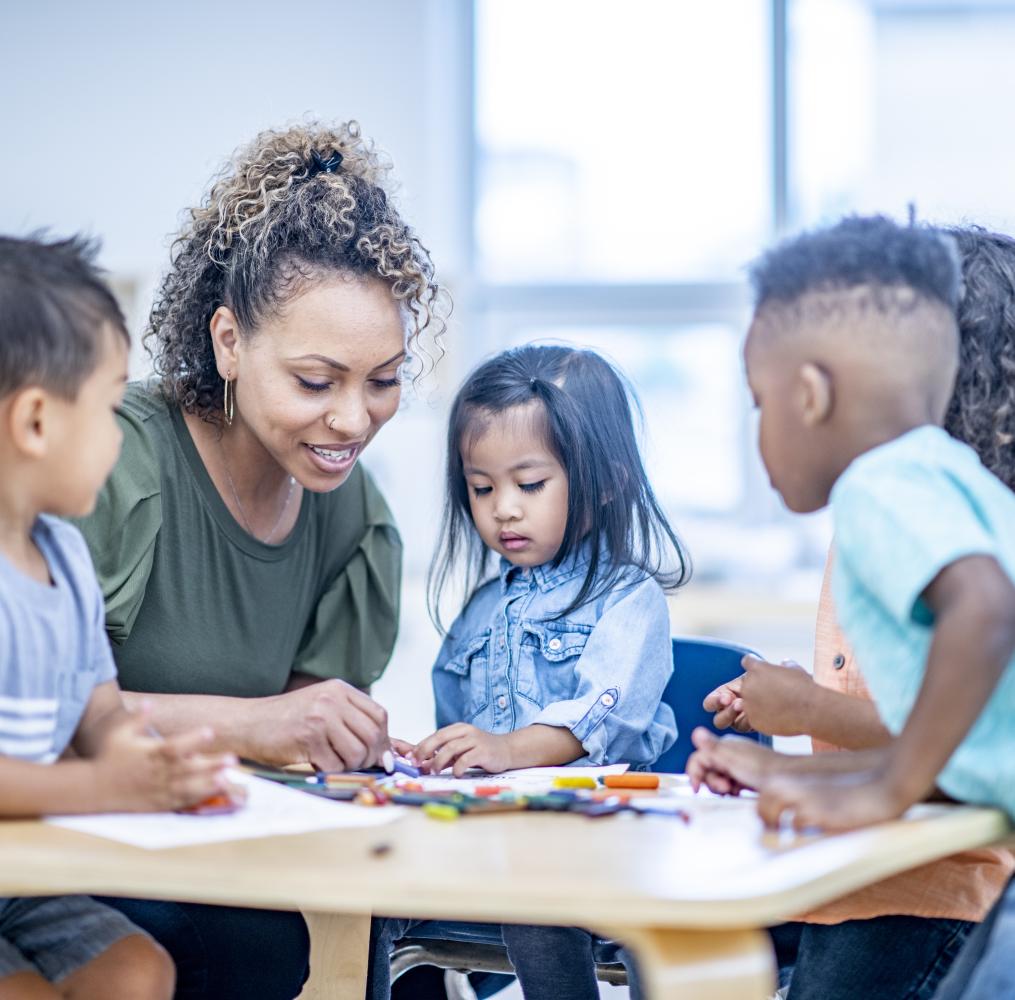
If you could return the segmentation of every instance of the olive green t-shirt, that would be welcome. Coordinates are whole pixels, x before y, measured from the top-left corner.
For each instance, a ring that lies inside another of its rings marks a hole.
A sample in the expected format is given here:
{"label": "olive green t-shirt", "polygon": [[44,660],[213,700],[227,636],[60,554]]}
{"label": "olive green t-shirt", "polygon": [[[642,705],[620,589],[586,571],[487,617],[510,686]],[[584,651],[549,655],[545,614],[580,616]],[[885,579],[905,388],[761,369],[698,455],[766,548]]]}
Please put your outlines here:
{"label": "olive green t-shirt", "polygon": [[120,458],[90,517],[78,522],[91,551],[105,599],[107,627],[123,688],[133,691],[265,697],[283,691],[292,670],[367,687],[380,676],[390,658],[397,629],[402,545],[387,505],[367,472],[358,464],[343,485],[327,495],[304,491],[296,525],[281,545],[264,544],[244,531],[231,515],[209,477],[178,408],[164,399],[157,382],[129,385],[119,416],[124,439]]}

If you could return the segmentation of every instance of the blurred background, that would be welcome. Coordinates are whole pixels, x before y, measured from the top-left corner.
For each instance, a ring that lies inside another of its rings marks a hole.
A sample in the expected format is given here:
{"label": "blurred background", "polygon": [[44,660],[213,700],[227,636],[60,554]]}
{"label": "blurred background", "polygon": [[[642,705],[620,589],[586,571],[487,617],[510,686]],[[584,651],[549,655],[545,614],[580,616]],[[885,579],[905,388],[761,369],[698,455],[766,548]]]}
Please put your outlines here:
{"label": "blurred background", "polygon": [[[1014,232],[1015,2],[900,0],[306,0],[294,7],[264,0],[34,2],[0,7],[1,122],[0,231],[22,234],[44,225],[61,234],[84,230],[103,238],[105,263],[138,336],[183,209],[197,202],[226,155],[261,129],[308,117],[355,119],[393,158],[401,206],[429,246],[456,303],[444,361],[370,447],[365,459],[390,500],[406,541],[404,626],[393,664],[374,692],[390,709],[394,734],[417,739],[433,728],[429,670],[439,640],[423,608],[423,578],[439,523],[443,422],[449,396],[476,360],[512,344],[543,337],[594,346],[618,362],[635,382],[646,412],[645,453],[654,485],[696,560],[696,579],[672,601],[674,631],[732,637],[775,659],[810,660],[813,617],[829,533],[826,518],[786,515],[760,467],[738,350],[748,315],[744,264],[780,234],[856,211],[878,211],[951,223],[971,221]],[[137,343],[132,373],[145,374],[149,362]]]}

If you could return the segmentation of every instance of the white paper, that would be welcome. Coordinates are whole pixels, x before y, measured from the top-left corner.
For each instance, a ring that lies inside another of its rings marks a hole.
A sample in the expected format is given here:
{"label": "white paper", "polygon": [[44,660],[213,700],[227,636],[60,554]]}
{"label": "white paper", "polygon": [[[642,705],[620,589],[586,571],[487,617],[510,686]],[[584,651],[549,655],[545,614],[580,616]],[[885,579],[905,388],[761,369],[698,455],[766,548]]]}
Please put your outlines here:
{"label": "white paper", "polygon": [[326,799],[241,772],[234,772],[229,779],[247,788],[248,797],[245,806],[231,814],[198,816],[173,813],[128,813],[79,816],[50,816],[45,821],[54,825],[149,849],[156,849],[279,835],[296,834],[325,829],[368,827],[387,823],[402,815],[405,809],[396,806],[366,807]]}
{"label": "white paper", "polygon": [[406,779],[401,775],[393,775],[391,779],[417,781],[423,785],[424,791],[440,791],[453,790],[469,794],[477,787],[496,785],[510,786],[511,790],[536,794],[553,790],[555,777],[590,777],[594,779],[608,775],[625,773],[629,767],[628,763],[603,766],[583,766],[539,767],[513,770],[496,774],[481,774],[471,771],[464,778],[454,778],[448,770],[439,775],[423,775],[416,779]]}

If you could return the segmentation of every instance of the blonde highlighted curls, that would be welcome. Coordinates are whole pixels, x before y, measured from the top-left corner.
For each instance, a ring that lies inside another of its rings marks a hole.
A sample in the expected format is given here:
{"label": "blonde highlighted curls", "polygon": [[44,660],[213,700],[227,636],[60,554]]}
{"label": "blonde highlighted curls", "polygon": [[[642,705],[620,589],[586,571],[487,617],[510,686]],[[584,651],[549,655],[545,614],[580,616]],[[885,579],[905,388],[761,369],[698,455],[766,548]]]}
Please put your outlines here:
{"label": "blonde highlighted curls", "polygon": [[[436,280],[430,254],[393,206],[386,188],[390,164],[352,121],[333,128],[316,123],[263,132],[241,149],[217,176],[202,204],[195,208],[171,247],[171,266],[157,294],[144,338],[167,393],[182,408],[216,424],[221,419],[222,389],[209,332],[209,321],[220,304],[232,308],[244,332],[253,331],[264,317],[274,315],[309,282],[331,273],[381,278],[407,313],[408,351],[422,360],[416,371],[431,369],[443,354],[441,344],[451,300]],[[320,170],[321,159],[342,157],[336,170]]]}

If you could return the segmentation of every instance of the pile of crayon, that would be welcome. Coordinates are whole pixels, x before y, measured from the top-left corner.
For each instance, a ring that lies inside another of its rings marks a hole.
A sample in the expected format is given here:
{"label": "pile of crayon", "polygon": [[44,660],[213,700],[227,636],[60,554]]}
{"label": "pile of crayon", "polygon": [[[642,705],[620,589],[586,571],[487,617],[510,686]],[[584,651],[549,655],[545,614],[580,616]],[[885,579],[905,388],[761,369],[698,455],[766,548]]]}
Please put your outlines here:
{"label": "pile of crayon", "polygon": [[[631,796],[654,794],[660,787],[659,775],[635,772],[596,779],[586,776],[561,776],[554,778],[552,788],[538,793],[517,791],[508,784],[468,784],[468,791],[431,787],[423,780],[398,773],[389,775],[377,772],[301,772],[249,765],[253,773],[312,794],[372,807],[394,804],[421,808],[427,816],[437,820],[455,820],[462,816],[512,812],[552,812],[571,813],[596,818],[633,810]],[[687,814],[678,810],[677,816],[687,822]]]}

